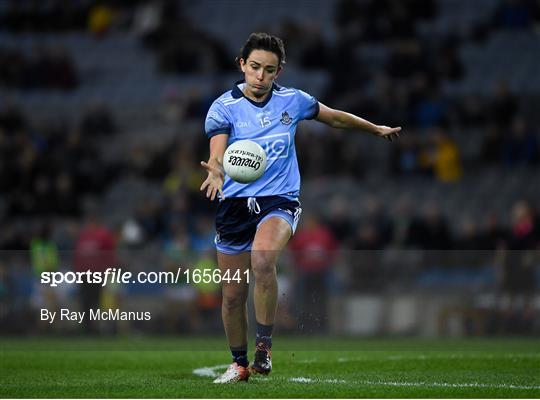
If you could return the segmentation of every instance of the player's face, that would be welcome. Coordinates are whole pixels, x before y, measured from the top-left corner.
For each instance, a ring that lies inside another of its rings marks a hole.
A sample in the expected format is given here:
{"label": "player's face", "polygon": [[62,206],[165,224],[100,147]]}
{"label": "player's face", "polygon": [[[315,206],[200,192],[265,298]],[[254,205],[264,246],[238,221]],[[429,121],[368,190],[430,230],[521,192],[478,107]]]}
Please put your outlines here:
{"label": "player's face", "polygon": [[269,51],[256,49],[252,51],[246,60],[240,58],[240,65],[245,76],[246,86],[245,91],[247,95],[258,99],[266,97],[266,96],[272,88],[273,83],[280,71],[278,56],[274,53]]}

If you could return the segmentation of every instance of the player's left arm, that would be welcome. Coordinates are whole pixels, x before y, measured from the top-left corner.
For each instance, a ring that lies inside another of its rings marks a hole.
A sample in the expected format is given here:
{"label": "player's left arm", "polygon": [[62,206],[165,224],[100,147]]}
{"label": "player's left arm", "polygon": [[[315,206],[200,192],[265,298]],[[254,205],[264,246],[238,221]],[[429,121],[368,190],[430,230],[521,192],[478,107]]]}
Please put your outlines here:
{"label": "player's left arm", "polygon": [[402,127],[394,127],[394,128],[382,125],[376,125],[369,121],[350,113],[339,110],[333,109],[319,102],[319,111],[315,119],[332,127],[340,129],[357,129],[369,132],[377,136],[382,137],[391,141],[398,138]]}

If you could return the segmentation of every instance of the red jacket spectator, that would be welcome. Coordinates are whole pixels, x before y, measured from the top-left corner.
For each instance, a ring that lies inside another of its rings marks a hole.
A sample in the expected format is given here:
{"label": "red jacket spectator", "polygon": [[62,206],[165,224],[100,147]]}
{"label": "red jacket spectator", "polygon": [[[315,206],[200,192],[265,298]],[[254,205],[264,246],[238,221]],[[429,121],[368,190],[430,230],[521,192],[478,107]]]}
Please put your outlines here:
{"label": "red jacket spectator", "polygon": [[76,271],[85,271],[89,269],[92,271],[104,271],[108,268],[117,267],[116,263],[115,248],[115,239],[113,233],[106,227],[92,220],[80,231],[75,248],[75,259],[74,266]]}
{"label": "red jacket spectator", "polygon": [[330,229],[321,224],[315,216],[308,216],[303,227],[294,236],[290,244],[290,249],[293,250],[295,263],[298,268],[304,272],[313,273],[321,272],[329,267],[334,259],[338,244]]}

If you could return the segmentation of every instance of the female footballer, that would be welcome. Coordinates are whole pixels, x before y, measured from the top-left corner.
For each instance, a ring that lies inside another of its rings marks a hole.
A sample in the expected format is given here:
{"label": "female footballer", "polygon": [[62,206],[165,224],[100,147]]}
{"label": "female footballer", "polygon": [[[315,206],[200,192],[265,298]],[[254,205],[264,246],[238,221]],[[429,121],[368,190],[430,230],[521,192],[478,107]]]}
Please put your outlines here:
{"label": "female footballer", "polygon": [[[219,203],[216,218],[216,244],[218,264],[222,274],[242,277],[241,281],[223,281],[222,317],[233,361],[225,373],[216,379],[214,383],[227,383],[248,380],[251,373],[267,374],[272,370],[271,354],[273,326],[277,307],[276,263],[279,255],[295,231],[301,211],[299,199],[300,179],[294,141],[297,124],[302,120],[314,119],[335,128],[362,130],[390,140],[397,138],[401,129],[377,125],[352,114],[330,108],[319,102],[312,96],[298,89],[282,87],[275,83],[285,62],[285,51],[282,39],[263,33],[252,33],[243,47],[237,61],[245,79],[235,83],[232,89],[215,100],[209,109],[205,122],[205,131],[210,140],[210,155],[207,162],[200,162],[209,174],[200,189],[212,200],[219,196]],[[228,145],[242,139],[249,139],[258,143],[266,150],[268,162],[265,172],[261,178],[249,184],[241,184],[224,175],[223,156]],[[257,327],[255,359],[250,367],[247,355],[247,301],[249,284],[245,273],[250,267],[254,277],[254,303]]]}

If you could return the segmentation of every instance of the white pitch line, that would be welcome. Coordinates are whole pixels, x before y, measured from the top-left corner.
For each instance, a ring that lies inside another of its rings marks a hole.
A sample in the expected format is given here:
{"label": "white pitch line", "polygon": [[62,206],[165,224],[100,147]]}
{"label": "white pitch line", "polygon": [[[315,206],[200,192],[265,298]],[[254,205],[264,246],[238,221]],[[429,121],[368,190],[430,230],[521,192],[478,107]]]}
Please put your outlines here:
{"label": "white pitch line", "polygon": [[471,383],[452,383],[430,382],[404,382],[382,381],[359,381],[355,383],[370,385],[390,386],[405,387],[440,387],[463,388],[484,388],[507,389],[536,390],[540,389],[540,385],[524,385],[502,384],[484,384],[475,382]]}
{"label": "white pitch line", "polygon": [[[366,385],[384,386],[403,387],[440,387],[463,388],[487,388],[508,389],[535,390],[540,389],[540,386],[517,385],[509,384],[494,384],[496,385],[477,383],[452,383],[430,382],[408,382],[386,381],[354,381],[350,383]],[[289,378],[289,382],[304,383],[349,383],[345,380],[329,379],[317,379],[302,377],[298,377],[296,378]]]}
{"label": "white pitch line", "polygon": [[314,382],[314,380],[310,378],[301,377],[297,377],[295,378],[291,378],[288,380],[292,382],[305,383],[310,383]]}
{"label": "white pitch line", "polygon": [[332,379],[318,379],[303,377],[292,377],[294,378],[290,378],[287,380],[291,382],[302,383],[330,383],[334,384],[341,383],[346,383],[348,382],[344,380]]}
{"label": "white pitch line", "polygon": [[363,361],[373,360],[373,359],[394,361],[407,360],[428,360],[451,359],[457,359],[461,360],[466,359],[507,359],[516,360],[522,358],[540,358],[540,353],[533,354],[504,354],[499,356],[495,355],[462,354],[448,354],[450,355],[436,354],[432,355],[430,354],[410,355],[412,356],[404,355],[395,355],[371,357],[368,355],[353,357],[338,357],[336,361],[339,363],[343,363]]}
{"label": "white pitch line", "polygon": [[[476,388],[499,389],[532,390],[540,390],[540,385],[525,385],[503,384],[485,384],[476,382],[468,383],[423,382],[410,382],[388,381],[371,381],[367,380],[361,381],[350,381],[339,379],[324,379],[304,377],[293,377],[286,379],[290,382],[297,383],[305,383],[307,384],[316,383],[344,384],[348,383],[364,385],[386,386],[399,387],[437,387],[460,388]],[[228,364],[221,364],[223,365],[210,366],[194,369],[193,373],[198,376],[205,377],[215,377],[219,376],[218,370],[228,367]],[[273,379],[269,377],[264,380],[270,380]]]}
{"label": "white pitch line", "polygon": [[338,379],[326,379],[324,380],[323,381],[323,382],[328,383],[334,384],[341,383],[347,383],[347,381]]}
{"label": "white pitch line", "polygon": [[211,367],[204,367],[198,368],[193,370],[193,373],[198,376],[205,377],[216,377],[220,375],[215,371],[217,370],[225,368],[226,368],[230,365],[226,364],[222,364],[224,365],[218,365]]}
{"label": "white pitch line", "polygon": [[314,358],[314,359],[297,360],[296,363],[304,364],[308,364],[317,363],[318,361],[318,360]]}

